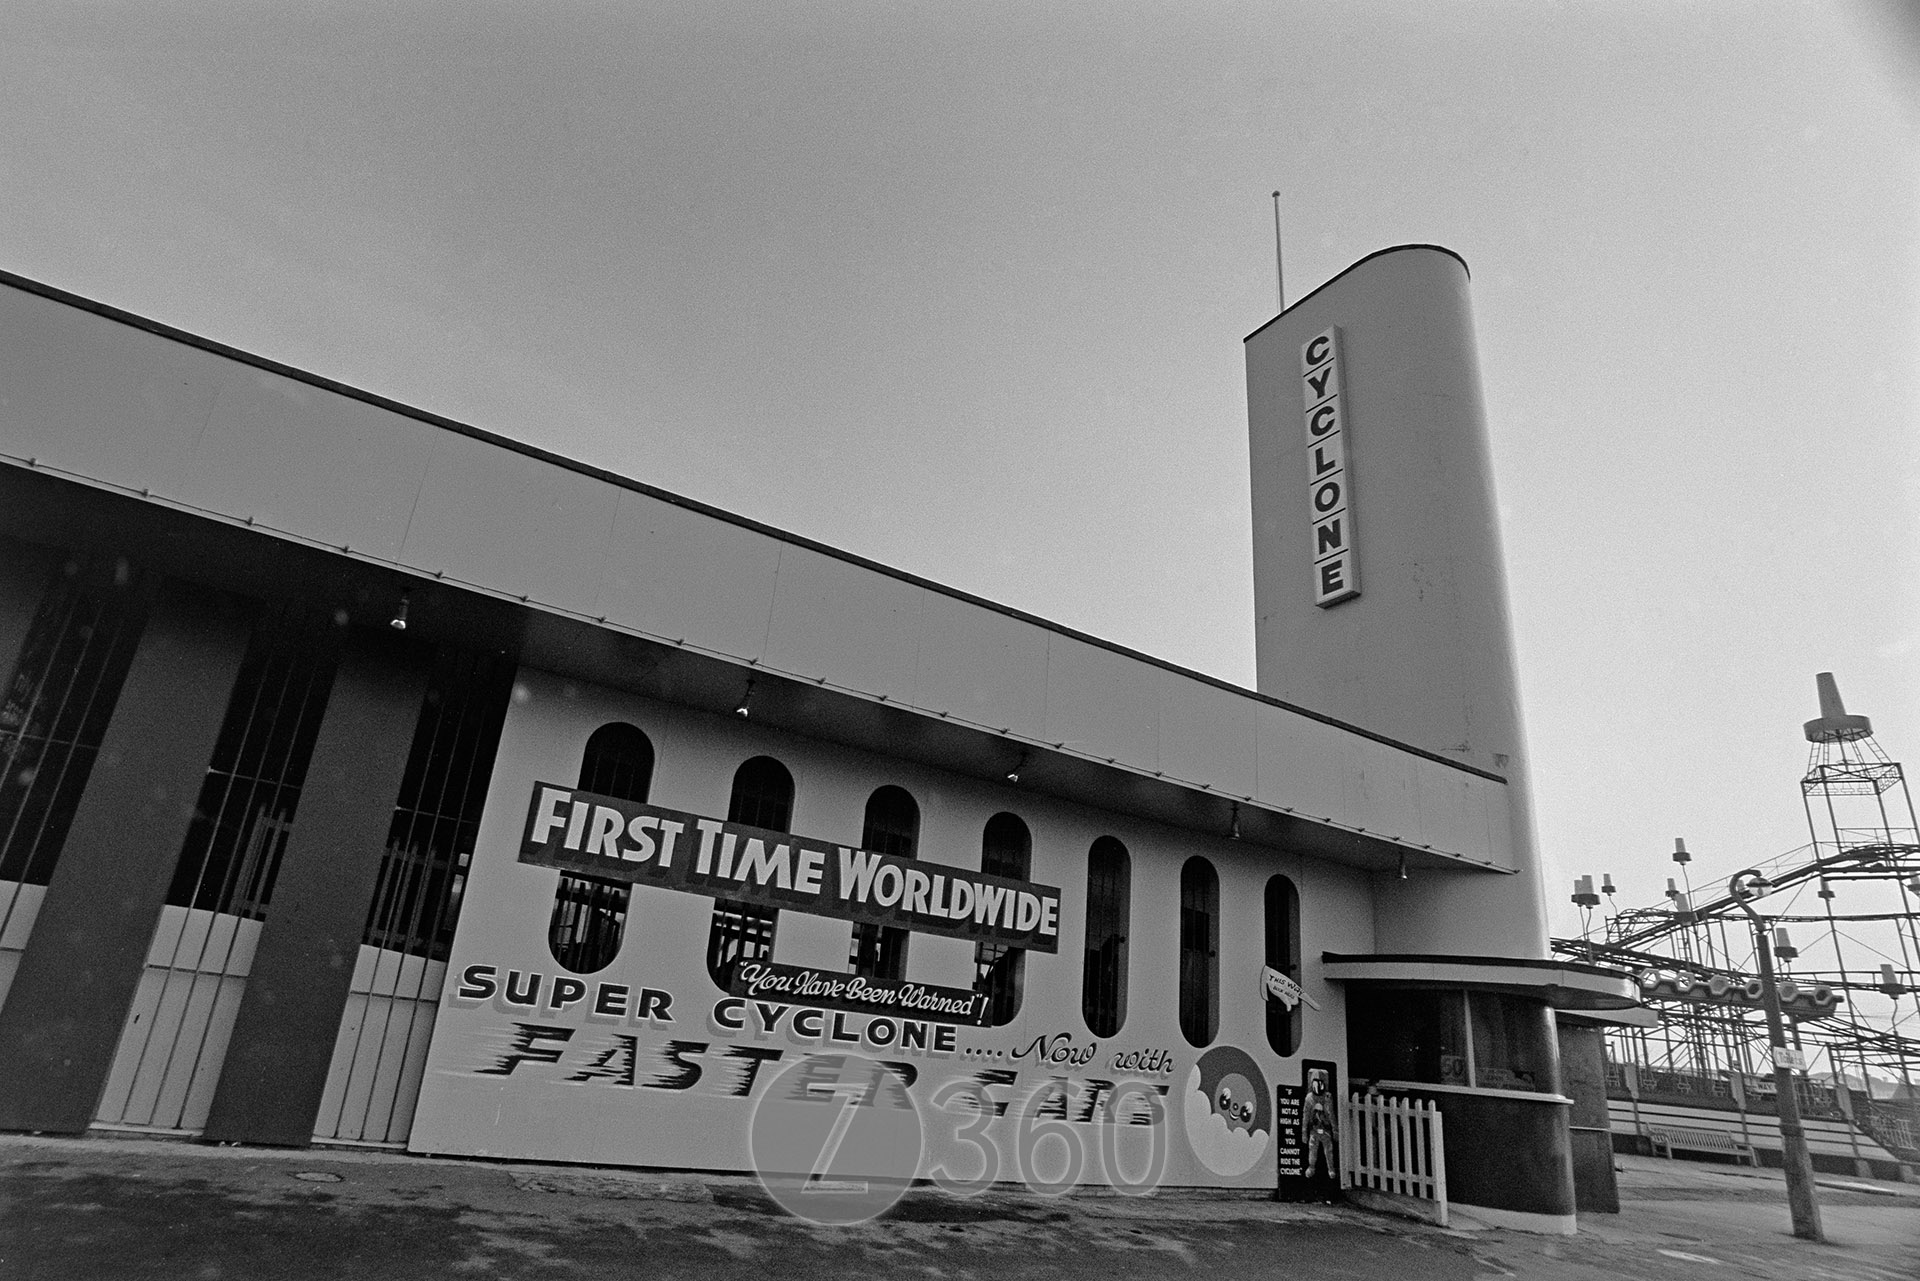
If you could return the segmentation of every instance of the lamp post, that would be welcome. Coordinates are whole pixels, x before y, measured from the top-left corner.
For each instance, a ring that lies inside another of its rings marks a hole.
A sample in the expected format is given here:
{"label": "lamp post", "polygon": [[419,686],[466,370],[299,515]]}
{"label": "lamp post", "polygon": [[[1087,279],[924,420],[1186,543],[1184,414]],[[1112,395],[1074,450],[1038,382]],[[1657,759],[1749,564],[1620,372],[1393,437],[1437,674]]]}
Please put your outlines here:
{"label": "lamp post", "polygon": [[1824,1240],[1814,1188],[1813,1172],[1799,1110],[1792,1063],[1773,967],[1770,942],[1765,922],[1752,905],[1752,900],[1771,890],[1771,883],[1756,868],[1737,872],[1729,882],[1729,894],[1751,920],[1774,1066],[1783,1149],[1783,1163],[1794,1236],[1816,1241]]}

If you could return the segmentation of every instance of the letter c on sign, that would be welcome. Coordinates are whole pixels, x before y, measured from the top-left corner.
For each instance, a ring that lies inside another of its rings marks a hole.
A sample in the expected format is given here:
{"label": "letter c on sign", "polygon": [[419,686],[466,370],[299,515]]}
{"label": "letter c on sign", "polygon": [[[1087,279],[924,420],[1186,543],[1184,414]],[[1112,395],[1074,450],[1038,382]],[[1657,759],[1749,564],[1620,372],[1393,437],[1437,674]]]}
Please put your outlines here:
{"label": "letter c on sign", "polygon": [[1338,427],[1337,408],[1330,403],[1318,407],[1309,415],[1308,428],[1311,435],[1317,437],[1327,435]]}
{"label": "letter c on sign", "polygon": [[1331,341],[1331,336],[1327,334],[1322,334],[1310,341],[1305,353],[1306,359],[1309,366],[1316,366],[1324,362],[1330,353]]}

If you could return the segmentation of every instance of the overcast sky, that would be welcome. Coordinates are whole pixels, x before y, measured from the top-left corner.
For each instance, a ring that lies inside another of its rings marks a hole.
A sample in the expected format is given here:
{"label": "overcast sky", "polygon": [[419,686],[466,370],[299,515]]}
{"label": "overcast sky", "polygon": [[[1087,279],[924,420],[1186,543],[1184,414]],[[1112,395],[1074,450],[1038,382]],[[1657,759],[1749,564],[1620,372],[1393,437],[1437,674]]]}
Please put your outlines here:
{"label": "overcast sky", "polygon": [[1768,3],[712,3],[12,4],[0,36],[0,267],[733,510],[1244,685],[1253,671],[1243,338],[1275,312],[1270,190],[1282,189],[1290,298],[1382,246],[1433,241],[1471,264],[1542,838],[1559,933],[1574,874],[1613,872],[1629,904],[1659,897],[1673,836],[1686,835],[1702,880],[1806,842],[1798,794],[1817,670],[1831,670],[1893,756],[1920,760],[1920,29],[1913,6]]}

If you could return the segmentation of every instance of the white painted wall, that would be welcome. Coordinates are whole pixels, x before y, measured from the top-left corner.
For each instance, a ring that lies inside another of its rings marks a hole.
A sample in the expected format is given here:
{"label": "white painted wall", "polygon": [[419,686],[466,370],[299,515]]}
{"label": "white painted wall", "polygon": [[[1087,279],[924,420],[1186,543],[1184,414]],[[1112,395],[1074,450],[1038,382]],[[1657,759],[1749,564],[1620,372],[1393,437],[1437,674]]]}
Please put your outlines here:
{"label": "white painted wall", "polygon": [[[1203,1167],[1183,1139],[1179,1096],[1199,1051],[1185,1044],[1177,1023],[1178,888],[1181,865],[1193,853],[1213,859],[1222,887],[1220,1043],[1247,1050],[1272,1086],[1299,1083],[1299,1057],[1346,1058],[1342,995],[1319,976],[1321,951],[1367,951],[1373,944],[1371,895],[1362,873],[1242,843],[1210,839],[769,730],[737,718],[700,713],[524,670],[505,724],[448,974],[448,994],[475,963],[555,974],[545,938],[558,872],[516,862],[523,819],[536,781],[573,785],[588,735],[607,721],[626,720],[648,733],[657,755],[651,802],[724,818],[734,771],[748,756],[769,753],[787,765],[797,781],[792,829],[807,836],[857,844],[868,794],[883,783],[904,786],[921,805],[920,859],[978,869],[981,831],[989,816],[1006,809],[1025,819],[1035,839],[1032,879],[1062,890],[1060,954],[1029,953],[1022,1015],[1006,1029],[960,1029],[956,1056],[918,1058],[922,1104],[938,1083],[1009,1056],[1039,1037],[1065,1032],[1077,1046],[1094,1042],[1080,1012],[1087,851],[1096,837],[1112,834],[1128,846],[1133,872],[1128,1015],[1121,1032],[1074,1076],[1115,1075],[1102,1067],[1115,1051],[1154,1047],[1171,1051],[1177,1068],[1159,1080],[1169,1085],[1170,1183],[1271,1185],[1272,1148],[1243,1176],[1223,1177]],[[543,1159],[745,1169],[746,1117],[751,1102],[695,1088],[678,1093],[566,1082],[559,1066],[521,1066],[505,1077],[477,1073],[509,1043],[515,1017],[493,1004],[447,999],[438,1018],[410,1146],[415,1150]],[[662,889],[636,886],[623,950],[600,978],[672,991],[675,1022],[671,1028],[619,1030],[657,1043],[673,1037],[722,1049],[729,1039],[709,1025],[708,1012],[721,996],[704,969],[712,900]],[[1268,875],[1291,875],[1301,892],[1305,988],[1324,1008],[1307,1012],[1300,1055],[1284,1061],[1267,1046],[1259,973],[1263,958],[1262,893]],[[786,912],[782,916],[774,959],[844,968],[850,924]],[[973,944],[915,935],[910,946],[908,978],[970,988]],[[572,1009],[545,1016],[543,1026],[577,1028],[580,1040],[603,1033]],[[1049,1075],[1010,1057],[991,1064],[1021,1069],[1020,1091]],[[807,1048],[775,1040],[789,1059]]]}

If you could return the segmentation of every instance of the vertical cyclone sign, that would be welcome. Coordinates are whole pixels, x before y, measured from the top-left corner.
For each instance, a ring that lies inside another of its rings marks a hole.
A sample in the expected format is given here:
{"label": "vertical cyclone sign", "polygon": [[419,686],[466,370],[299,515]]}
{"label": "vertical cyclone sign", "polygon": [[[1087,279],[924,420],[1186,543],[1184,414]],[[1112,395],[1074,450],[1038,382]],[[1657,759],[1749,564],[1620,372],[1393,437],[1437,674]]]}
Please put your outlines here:
{"label": "vertical cyclone sign", "polygon": [[1352,472],[1347,459],[1347,431],[1338,330],[1330,326],[1303,343],[1301,356],[1311,529],[1310,553],[1316,606],[1325,608],[1360,595],[1352,494]]}

